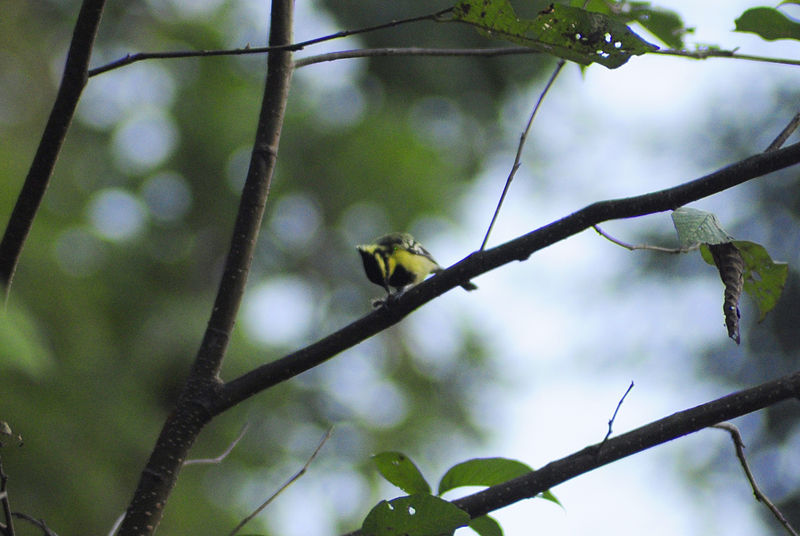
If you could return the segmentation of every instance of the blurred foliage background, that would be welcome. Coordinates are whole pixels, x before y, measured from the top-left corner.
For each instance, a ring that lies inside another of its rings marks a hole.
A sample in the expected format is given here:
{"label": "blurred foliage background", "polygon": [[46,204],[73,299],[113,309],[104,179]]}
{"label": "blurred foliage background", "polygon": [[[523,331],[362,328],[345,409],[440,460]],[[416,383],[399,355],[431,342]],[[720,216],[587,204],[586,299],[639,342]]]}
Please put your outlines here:
{"label": "blurred foliage background", "polygon": [[[246,167],[261,96],[264,56],[145,61],[91,78],[23,256],[0,327],[0,417],[25,438],[23,447],[7,446],[2,451],[13,508],[43,519],[60,534],[104,534],[123,511],[197,348],[215,292]],[[379,58],[310,66],[296,72],[273,186],[247,298],[223,372],[226,380],[309,342],[368,312],[370,299],[381,291],[366,282],[353,246],[391,229],[404,229],[444,245],[445,265],[479,246],[479,237],[466,235],[456,208],[497,149],[515,144],[503,129],[503,109],[522,91],[532,95],[555,62],[540,55],[493,58]],[[222,534],[304,463],[329,425],[336,429],[302,509],[325,496],[331,531],[351,530],[379,496],[369,454],[390,448],[406,451],[436,467],[456,463],[490,435],[480,390],[502,381],[502,357],[490,351],[471,317],[458,314],[457,304],[399,325],[329,363],[241,405],[207,427],[193,452],[196,457],[216,456],[248,422],[248,434],[223,465],[185,468],[160,530],[164,534]],[[0,215],[10,214],[52,103],[79,3],[73,0],[4,3],[0,17]],[[731,362],[727,346],[708,345],[695,373],[737,388],[795,370],[798,352],[797,216],[800,203],[795,170],[784,181],[749,184],[752,216],[729,231],[767,245],[774,258],[793,262],[785,297],[763,325],[750,329],[739,361]],[[97,66],[132,52],[261,46],[266,41],[266,2],[150,0],[107,5],[92,65]],[[297,40],[435,11],[449,5],[441,2],[337,2],[297,3]],[[486,47],[486,41],[468,27],[425,22],[368,34],[306,52],[376,46]],[[715,126],[701,159],[731,162],[754,152],[749,131],[777,132],[795,110],[797,91],[776,87],[775,100],[786,108],[747,128],[726,116],[729,128],[719,129],[720,117],[697,118]],[[748,449],[770,475],[798,459],[798,406],[786,404],[769,409],[756,441]],[[778,478],[766,478],[762,486],[777,495],[794,523],[800,524],[800,492]],[[652,263],[639,273],[647,278],[693,277],[700,265]],[[700,480],[731,454],[722,452],[696,471]],[[24,525],[19,534],[37,533]]]}

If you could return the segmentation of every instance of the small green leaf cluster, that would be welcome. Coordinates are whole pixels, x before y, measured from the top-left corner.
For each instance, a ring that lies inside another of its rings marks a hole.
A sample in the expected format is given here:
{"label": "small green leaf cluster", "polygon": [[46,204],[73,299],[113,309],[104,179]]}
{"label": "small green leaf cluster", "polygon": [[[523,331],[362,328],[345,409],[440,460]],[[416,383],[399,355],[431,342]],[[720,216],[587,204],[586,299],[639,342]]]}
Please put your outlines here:
{"label": "small green leaf cluster", "polygon": [[[372,457],[378,470],[385,479],[409,495],[386,501],[382,501],[371,510],[365,519],[361,531],[366,536],[451,536],[460,527],[468,526],[481,536],[502,536],[503,532],[498,522],[489,516],[482,516],[471,520],[468,513],[440,497],[449,490],[464,486],[491,486],[500,484],[533,471],[531,467],[519,461],[499,457],[471,459],[451,467],[440,480],[436,496],[432,494],[431,487],[414,462],[405,454],[398,452],[383,452]],[[561,505],[553,494],[546,490],[540,497]]]}

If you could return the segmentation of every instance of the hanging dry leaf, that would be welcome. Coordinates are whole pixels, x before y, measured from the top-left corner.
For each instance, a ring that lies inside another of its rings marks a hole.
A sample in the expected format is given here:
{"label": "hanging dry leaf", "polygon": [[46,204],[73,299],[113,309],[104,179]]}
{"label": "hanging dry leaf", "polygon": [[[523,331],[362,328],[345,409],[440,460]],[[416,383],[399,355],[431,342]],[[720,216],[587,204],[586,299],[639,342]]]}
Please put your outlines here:
{"label": "hanging dry leaf", "polygon": [[738,248],[731,242],[717,244],[707,244],[725,287],[723,308],[728,335],[738,344],[740,343],[740,335],[739,322],[740,314],[738,305],[744,285],[744,275],[745,265],[744,260]]}

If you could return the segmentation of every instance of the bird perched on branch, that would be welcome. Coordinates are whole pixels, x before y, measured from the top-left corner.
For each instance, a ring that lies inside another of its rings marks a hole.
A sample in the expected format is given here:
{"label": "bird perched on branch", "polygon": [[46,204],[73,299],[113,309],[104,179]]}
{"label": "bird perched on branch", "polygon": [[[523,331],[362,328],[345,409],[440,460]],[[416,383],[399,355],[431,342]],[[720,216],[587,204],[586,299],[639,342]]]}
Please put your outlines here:
{"label": "bird perched on branch", "polygon": [[[418,284],[430,274],[442,271],[442,269],[427,250],[409,234],[396,232],[378,237],[372,244],[360,245],[356,247],[361,256],[366,274],[370,281],[383,287],[387,292],[388,296],[392,297],[391,287],[400,292],[407,286]],[[476,290],[477,286],[469,281],[460,285],[467,290]]]}

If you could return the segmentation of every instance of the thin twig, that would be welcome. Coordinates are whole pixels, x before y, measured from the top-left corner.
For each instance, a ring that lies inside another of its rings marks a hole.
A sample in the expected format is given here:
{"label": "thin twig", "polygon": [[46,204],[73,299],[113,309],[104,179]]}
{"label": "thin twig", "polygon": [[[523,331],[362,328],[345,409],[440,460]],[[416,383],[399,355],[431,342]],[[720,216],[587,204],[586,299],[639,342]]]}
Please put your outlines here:
{"label": "thin twig", "polygon": [[250,47],[222,50],[180,51],[129,54],[117,60],[93,69],[89,70],[88,75],[92,77],[111,70],[140,61],[152,59],[170,59],[194,57],[227,56],[258,54],[281,51],[297,51],[311,45],[359,34],[385,29],[404,24],[428,20],[436,21],[453,9],[448,8],[435,13],[407,18],[353,30],[344,30],[328,35],[301,42],[282,45],[259,47]]}
{"label": "thin twig", "polygon": [[[685,253],[698,249],[700,245],[698,244],[685,248],[668,248],[644,244],[640,245],[635,245],[624,242],[603,231],[598,225],[593,225],[594,230],[599,234],[611,242],[629,250],[645,250],[656,251],[674,254]],[[765,153],[779,149],[800,125],[800,113],[797,113],[790,121],[777,137],[773,140],[765,151]]]}
{"label": "thin twig", "polygon": [[635,383],[632,380],[627,389],[619,401],[614,411],[612,416],[608,422],[608,430],[606,435],[603,440],[599,445],[598,450],[602,449],[603,446],[610,437],[612,433],[612,428],[618,413],[624,401],[633,388]]}
{"label": "thin twig", "polygon": [[124,512],[118,516],[111,528],[107,534],[107,536],[113,536],[117,534],[117,530],[124,520],[126,515],[126,512]]}
{"label": "thin twig", "polygon": [[306,57],[295,61],[295,68],[297,68],[319,63],[344,59],[390,56],[421,56],[438,57],[469,56],[492,57],[506,55],[529,54],[538,54],[542,52],[528,47],[465,48],[430,48],[408,47],[389,47],[385,48],[359,49],[340,51]]}
{"label": "thin twig", "polygon": [[3,469],[2,460],[0,457],[0,493],[3,493],[0,497],[0,504],[2,504],[3,515],[5,519],[5,523],[3,527],[3,534],[7,536],[14,536],[15,532],[13,523],[12,514],[10,507],[10,502],[8,497],[7,488],[8,477]]}
{"label": "thin twig", "polygon": [[[241,440],[247,432],[249,425],[245,424],[239,434],[231,443],[224,452],[215,458],[197,459],[188,460],[182,465],[184,466],[196,464],[216,464],[220,463],[228,456]],[[125,517],[125,512],[123,512],[115,521],[108,533],[108,536],[113,536]]]}
{"label": "thin twig", "polygon": [[759,56],[743,54],[739,54],[734,51],[709,49],[695,51],[668,49],[648,51],[648,53],[663,55],[686,57],[689,58],[703,60],[710,58],[726,58],[750,61],[788,65],[800,65],[800,60],[787,59],[783,58],[775,58]]}
{"label": "thin twig", "polygon": [[620,240],[607,233],[597,225],[592,225],[595,231],[602,236],[613,243],[631,251],[638,250],[645,250],[662,252],[674,254],[686,253],[695,250],[699,248],[699,244],[683,248],[669,248],[644,244],[636,245],[627,243]]}
{"label": "thin twig", "polygon": [[299,471],[289,479],[265,501],[250,514],[241,521],[231,532],[229,536],[234,536],[244,525],[250,521],[272,502],[275,498],[301,477],[305,474],[310,465],[317,456],[323,446],[331,436],[334,427],[330,426],[327,430],[316,448]]}
{"label": "thin twig", "polygon": [[19,512],[14,512],[13,515],[18,518],[22,519],[40,528],[44,532],[45,536],[58,536],[55,532],[50,529],[43,520],[34,518],[26,514]]}
{"label": "thin twig", "polygon": [[[341,38],[425,20],[436,21],[453,9],[449,8],[436,13],[396,20],[377,25],[354,30],[346,30],[301,42],[278,46],[256,47],[247,46],[235,49],[144,52],[130,54],[106,64],[88,71],[90,77],[140,61],[154,59],[167,59],[261,54],[278,51],[298,51],[308,46]],[[696,59],[719,58],[728,58],[791,65],[800,65],[800,60],[782,59],[739,54],[734,51],[720,50],[705,50],[693,51],[668,49],[654,51],[650,53],[684,57]],[[301,67],[309,64],[348,58],[393,55],[456,55],[419,52],[424,49],[399,49],[365,49],[361,51],[346,51],[311,57],[298,61],[297,67]],[[498,55],[487,51],[494,50],[504,54],[540,53],[528,47],[508,47],[493,49],[465,49],[467,53],[458,55]],[[384,53],[385,50],[406,51]]]}
{"label": "thin twig", "polygon": [[789,123],[768,147],[765,151],[766,152],[775,150],[781,147],[792,134],[800,125],[800,112],[791,119]]}
{"label": "thin twig", "polygon": [[766,496],[759,488],[750,469],[744,453],[745,446],[742,439],[740,432],[736,426],[728,422],[723,422],[714,425],[711,427],[727,431],[731,436],[735,449],[736,455],[739,460],[747,479],[749,482],[756,500],[764,504],[781,524],[790,535],[794,536],[798,536],[797,532],[786,519],[779,510]]}
{"label": "thin twig", "polygon": [[526,127],[521,135],[514,161],[490,223],[484,238],[480,247],[480,251],[484,250],[487,244],[489,237],[494,226],[505,198],[515,175],[521,164],[522,151],[531,128],[534,119],[547,93],[552,86],[561,70],[565,64],[565,60],[561,59],[558,62],[545,87],[541,93],[529,117]]}
{"label": "thin twig", "polygon": [[228,456],[246,434],[249,425],[245,424],[239,434],[230,444],[223,453],[214,458],[193,459],[185,461],[183,465],[186,466],[196,464],[219,464]]}

